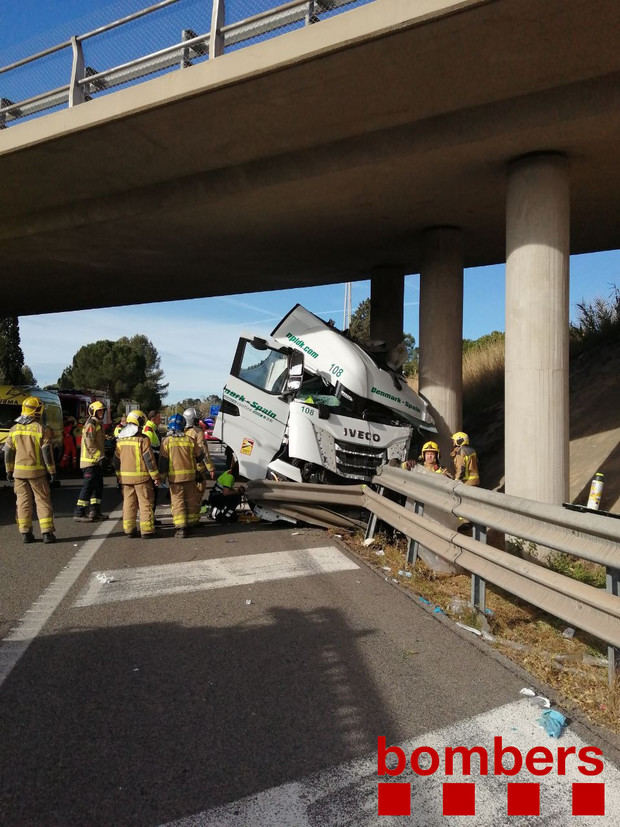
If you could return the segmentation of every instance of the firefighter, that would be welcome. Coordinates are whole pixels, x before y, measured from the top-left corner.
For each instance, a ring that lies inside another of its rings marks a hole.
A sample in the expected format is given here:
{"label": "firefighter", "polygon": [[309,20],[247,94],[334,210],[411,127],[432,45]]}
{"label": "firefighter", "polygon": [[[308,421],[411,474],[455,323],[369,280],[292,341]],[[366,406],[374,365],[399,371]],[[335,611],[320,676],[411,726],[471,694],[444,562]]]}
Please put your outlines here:
{"label": "firefighter", "polygon": [[[211,478],[214,479],[215,475],[215,470],[209,452],[208,446],[204,438],[204,433],[198,422],[200,418],[198,411],[193,407],[189,407],[182,413],[186,423],[185,433],[194,441],[205,456],[205,465]],[[198,524],[200,519],[200,512],[203,495],[206,488],[206,483],[204,479],[196,482],[192,493],[193,499],[190,505],[191,510],[189,514],[189,525],[193,526]]]}
{"label": "firefighter", "polygon": [[236,508],[240,505],[245,489],[241,486],[235,490],[235,484],[238,468],[236,464],[219,475],[214,486],[211,490],[208,502],[211,507],[210,514],[211,518],[219,522],[234,522],[237,518]]}
{"label": "firefighter", "polygon": [[476,452],[473,447],[469,445],[469,436],[463,432],[457,432],[452,435],[452,448],[451,455],[454,465],[454,480],[463,482],[468,485],[475,486],[479,486],[480,482],[479,473],[478,460]]}
{"label": "firefighter", "polygon": [[77,453],[75,439],[73,435],[73,431],[76,421],[74,417],[70,416],[64,421],[63,430],[63,455],[60,464],[61,469],[68,468],[70,464],[74,471],[77,467]]}
{"label": "firefighter", "polygon": [[[160,447],[159,426],[161,422],[161,415],[158,411],[152,410],[148,413],[148,417],[143,429],[143,433],[149,437],[157,465],[159,461]],[[153,510],[155,511],[157,506],[158,490],[154,485],[153,492]],[[159,520],[155,518],[155,525],[159,524]]]}
{"label": "firefighter", "polygon": [[127,423],[127,418],[126,414],[122,414],[119,422],[114,429],[114,439],[118,438],[120,431],[124,428]]}
{"label": "firefighter", "polygon": [[53,451],[51,430],[41,424],[43,405],[38,397],[27,397],[22,404],[21,415],[15,420],[16,424],[9,430],[4,446],[4,456],[8,482],[13,482],[16,497],[17,525],[25,544],[35,541],[32,531],[33,513],[33,499],[43,540],[46,544],[55,542],[53,511],[47,474],[54,480],[56,471]]}
{"label": "firefighter", "polygon": [[89,416],[83,426],[80,455],[80,468],[83,473],[83,484],[79,494],[74,511],[74,520],[81,522],[93,522],[107,519],[107,515],[101,514],[101,506],[103,487],[103,472],[105,437],[103,426],[103,419],[105,412],[105,407],[101,401],[94,401],[89,405],[88,412]]}
{"label": "firefighter", "polygon": [[440,453],[438,444],[433,441],[427,441],[422,447],[420,461],[421,459],[421,467],[425,470],[432,472],[444,474],[448,474],[447,469],[439,464]]}
{"label": "firefighter", "polygon": [[162,441],[159,462],[159,470],[162,477],[168,475],[173,523],[176,529],[175,537],[184,538],[190,534],[189,515],[194,505],[197,475],[206,475],[207,471],[204,453],[199,446],[185,431],[186,421],[182,415],[176,413],[168,421],[168,434]]}
{"label": "firefighter", "polygon": [[[150,440],[142,431],[147,418],[141,410],[134,410],[128,414],[126,427],[119,433],[114,456],[114,466],[123,494],[123,530],[126,536],[133,537],[141,535],[143,539],[155,538],[155,530],[153,504],[153,485],[159,486],[159,475]],[[140,515],[140,533],[137,529],[137,516],[138,510]]]}

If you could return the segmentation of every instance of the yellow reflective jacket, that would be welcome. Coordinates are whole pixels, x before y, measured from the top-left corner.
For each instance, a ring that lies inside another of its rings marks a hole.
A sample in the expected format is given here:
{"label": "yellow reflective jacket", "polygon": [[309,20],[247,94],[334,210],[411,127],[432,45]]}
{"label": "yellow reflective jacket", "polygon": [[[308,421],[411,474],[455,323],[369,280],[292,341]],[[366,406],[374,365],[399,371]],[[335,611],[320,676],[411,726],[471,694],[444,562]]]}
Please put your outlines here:
{"label": "yellow reflective jacket", "polygon": [[209,472],[213,472],[215,467],[211,459],[208,446],[204,436],[203,429],[195,425],[185,429],[185,435],[194,441],[204,453],[205,457],[205,464]]}
{"label": "yellow reflective jacket", "polygon": [[170,482],[186,482],[195,481],[197,471],[206,472],[207,470],[204,459],[204,454],[200,447],[186,434],[172,434],[164,438],[161,444],[161,449],[159,461],[159,468],[161,475],[167,475]]}
{"label": "yellow reflective jacket", "polygon": [[101,422],[95,417],[89,417],[86,421],[82,430],[82,434],[80,458],[80,468],[86,468],[99,463],[103,460],[104,452],[105,436]]}
{"label": "yellow reflective jacket", "polygon": [[12,474],[17,479],[33,479],[56,473],[52,443],[52,432],[48,427],[44,427],[32,417],[26,417],[23,422],[16,423],[9,431],[4,446],[5,465],[7,473]]}
{"label": "yellow reflective jacket", "polygon": [[151,420],[147,420],[143,428],[143,432],[149,439],[153,448],[157,450],[160,446],[160,442],[157,425]]}
{"label": "yellow reflective jacket", "polygon": [[151,444],[148,437],[140,433],[135,436],[122,438],[117,440],[114,458],[114,465],[120,484],[136,484],[159,479],[159,475]]}
{"label": "yellow reflective jacket", "polygon": [[476,451],[470,446],[461,446],[453,450],[452,455],[454,460],[455,470],[455,480],[460,481],[473,486],[478,486],[480,481],[479,476],[478,461]]}

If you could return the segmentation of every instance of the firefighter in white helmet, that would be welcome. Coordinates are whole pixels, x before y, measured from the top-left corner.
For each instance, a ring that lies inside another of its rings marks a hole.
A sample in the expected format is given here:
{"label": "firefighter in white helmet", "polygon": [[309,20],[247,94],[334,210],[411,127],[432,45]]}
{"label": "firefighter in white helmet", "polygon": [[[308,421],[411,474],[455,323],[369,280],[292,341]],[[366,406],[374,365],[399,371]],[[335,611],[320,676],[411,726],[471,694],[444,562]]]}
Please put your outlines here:
{"label": "firefighter in white helmet", "polygon": [[478,460],[476,451],[469,443],[469,436],[465,433],[460,431],[452,434],[452,448],[451,455],[454,465],[454,479],[463,482],[468,485],[475,486],[479,486],[480,482]]}
{"label": "firefighter in white helmet", "polygon": [[[145,539],[155,537],[155,529],[153,503],[154,499],[154,484],[158,487],[160,480],[159,474],[149,437],[141,432],[146,422],[146,416],[140,409],[128,413],[126,426],[120,431],[117,441],[113,463],[123,492],[123,530],[126,536],[133,537],[141,536]],[[139,510],[140,533],[137,529],[137,518]]]}
{"label": "firefighter in white helmet", "polygon": [[105,436],[103,428],[103,420],[105,412],[105,407],[101,401],[93,401],[88,408],[89,415],[83,426],[80,453],[80,468],[83,474],[84,481],[78,497],[74,511],[74,520],[81,522],[92,522],[107,519],[107,515],[101,514],[101,506],[104,480],[103,471]]}
{"label": "firefighter in white helmet", "polygon": [[[204,438],[204,434],[203,430],[198,423],[200,416],[195,407],[189,407],[183,412],[183,416],[186,422],[185,433],[191,439],[195,442],[200,451],[204,454],[206,467],[211,478],[214,479],[215,475],[215,468],[210,456],[207,443]],[[206,483],[204,479],[200,479],[196,483],[192,492],[193,499],[191,500],[188,513],[188,526],[191,528],[199,523],[202,500],[206,487]]]}
{"label": "firefighter in white helmet", "polygon": [[53,512],[47,473],[53,482],[56,471],[53,450],[51,430],[41,424],[43,405],[38,397],[31,396],[24,399],[20,415],[8,433],[4,446],[4,456],[7,480],[14,483],[16,499],[17,523],[24,543],[31,543],[35,540],[32,532],[33,514],[33,500],[35,507],[44,544],[55,542]]}

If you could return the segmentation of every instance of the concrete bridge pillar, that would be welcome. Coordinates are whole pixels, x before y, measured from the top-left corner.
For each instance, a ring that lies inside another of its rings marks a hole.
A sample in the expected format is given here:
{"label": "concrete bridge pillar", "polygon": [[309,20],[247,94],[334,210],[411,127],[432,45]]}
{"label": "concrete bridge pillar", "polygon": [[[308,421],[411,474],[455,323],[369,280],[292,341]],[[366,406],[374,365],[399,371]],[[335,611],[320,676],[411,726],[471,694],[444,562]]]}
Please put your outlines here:
{"label": "concrete bridge pillar", "polygon": [[462,329],[463,307],[463,242],[461,229],[451,227],[436,227],[425,231],[423,238],[423,263],[420,276],[419,340],[419,391],[429,403],[439,432],[438,437],[443,465],[449,465],[450,435],[461,428],[462,420]]}
{"label": "concrete bridge pillar", "polygon": [[400,267],[386,267],[375,267],[371,274],[370,317],[370,339],[377,341],[384,341],[388,350],[402,342],[403,336],[404,270]]}
{"label": "concrete bridge pillar", "polygon": [[567,160],[559,154],[543,153],[517,159],[509,165],[506,216],[506,341],[505,364],[505,489],[508,494],[559,504],[568,497],[569,391],[569,176]]}

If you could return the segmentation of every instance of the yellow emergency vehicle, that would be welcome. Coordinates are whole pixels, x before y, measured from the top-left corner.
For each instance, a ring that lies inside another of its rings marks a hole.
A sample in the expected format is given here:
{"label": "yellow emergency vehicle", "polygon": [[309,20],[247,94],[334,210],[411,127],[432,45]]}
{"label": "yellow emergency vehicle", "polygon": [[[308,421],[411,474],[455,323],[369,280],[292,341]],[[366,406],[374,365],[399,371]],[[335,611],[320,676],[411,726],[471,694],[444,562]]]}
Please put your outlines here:
{"label": "yellow emergency vehicle", "polygon": [[56,392],[44,390],[34,386],[14,385],[0,385],[0,463],[3,467],[3,446],[10,428],[15,424],[15,420],[20,416],[22,403],[25,398],[34,396],[39,398],[44,407],[41,423],[51,429],[56,463],[63,455],[63,413],[59,397]]}

